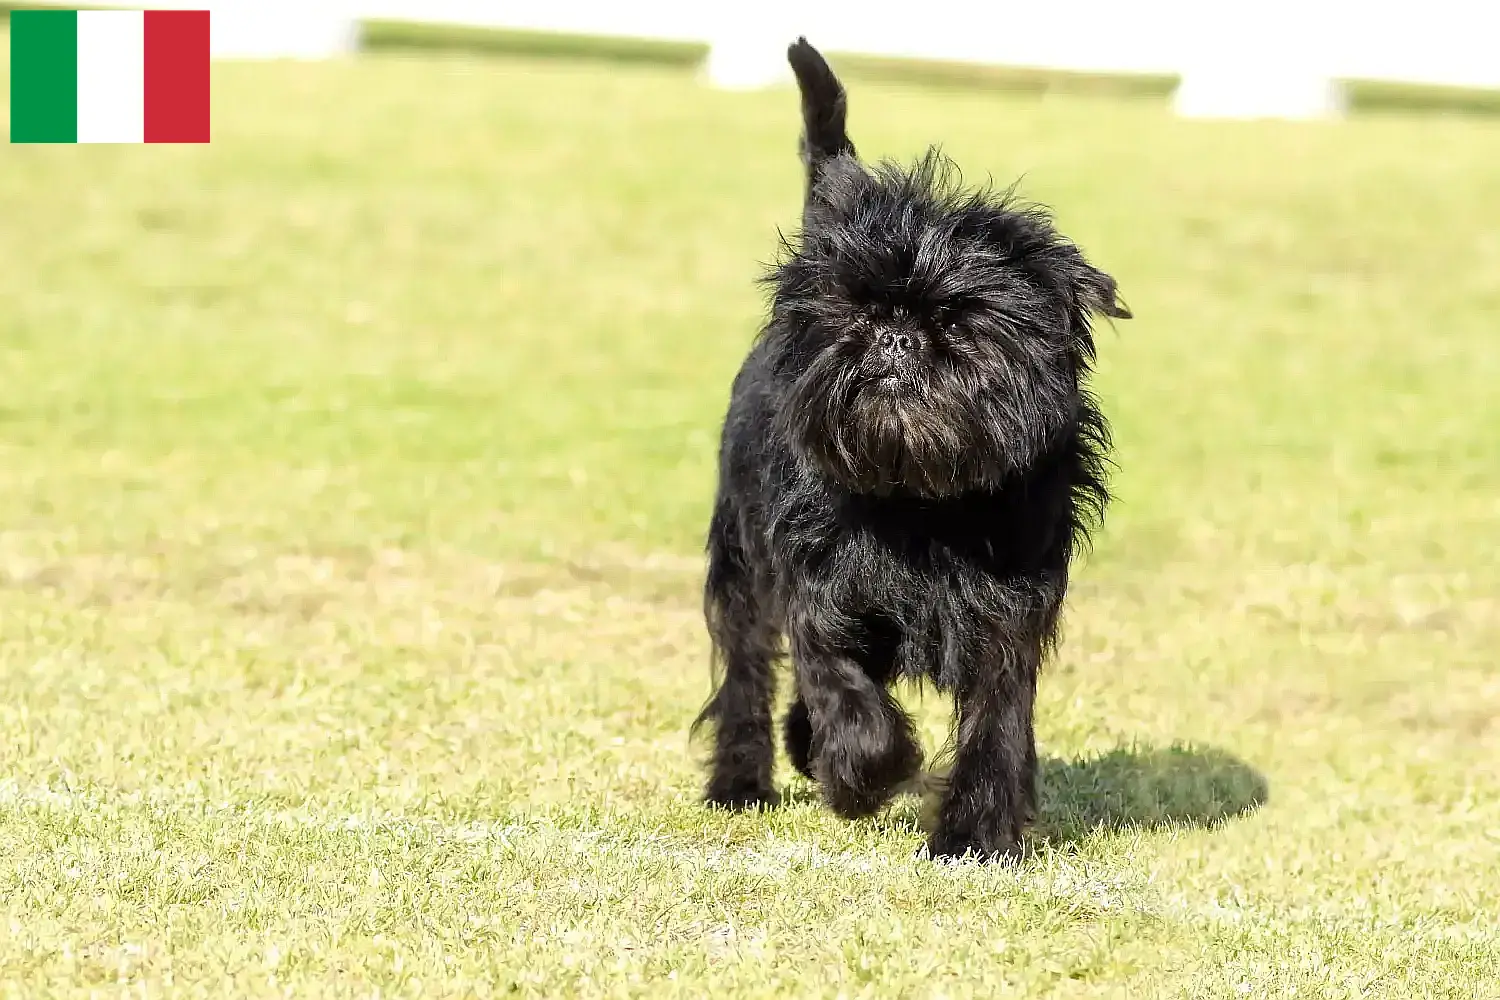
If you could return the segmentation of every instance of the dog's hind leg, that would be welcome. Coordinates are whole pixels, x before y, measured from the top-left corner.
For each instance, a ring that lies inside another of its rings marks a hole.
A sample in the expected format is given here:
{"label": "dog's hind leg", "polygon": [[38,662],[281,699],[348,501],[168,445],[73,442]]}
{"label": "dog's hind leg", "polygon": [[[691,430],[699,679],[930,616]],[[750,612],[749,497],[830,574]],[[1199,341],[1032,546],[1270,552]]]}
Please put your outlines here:
{"label": "dog's hind leg", "polygon": [[805,777],[816,780],[812,767],[812,725],[807,705],[799,695],[788,709],[783,725],[784,747],[795,769]]}
{"label": "dog's hind leg", "polygon": [[[830,809],[847,818],[867,816],[879,810],[919,770],[923,756],[909,717],[886,689],[883,677],[874,676],[854,658],[861,654],[858,623],[826,610],[815,611],[804,603],[793,606],[788,629],[800,703],[808,719],[810,768]],[[790,745],[794,717],[788,716],[788,740]]]}
{"label": "dog's hind leg", "polygon": [[778,799],[773,783],[774,747],[772,709],[778,630],[769,613],[769,602],[739,535],[739,525],[733,509],[722,503],[716,508],[709,534],[709,563],[705,594],[705,610],[710,633],[723,672],[714,694],[694,725],[712,721],[714,728],[714,746],[705,798],[708,802],[733,809],[775,805]]}

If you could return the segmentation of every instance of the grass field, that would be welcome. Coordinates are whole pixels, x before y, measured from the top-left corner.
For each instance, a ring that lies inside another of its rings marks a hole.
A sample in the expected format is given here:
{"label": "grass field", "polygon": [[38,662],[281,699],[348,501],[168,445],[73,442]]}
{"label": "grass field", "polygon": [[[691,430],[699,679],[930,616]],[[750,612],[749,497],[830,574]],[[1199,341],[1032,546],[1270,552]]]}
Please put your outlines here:
{"label": "grass field", "polygon": [[[697,599],[717,421],[762,307],[753,279],[797,209],[794,96],[710,93],[679,69],[387,54],[346,63],[219,66],[211,147],[5,147],[0,157],[0,995],[1160,996],[1481,997],[1500,992],[1500,338],[1500,126],[1493,121],[1369,116],[1334,125],[1182,123],[1155,102],[861,86],[852,97],[855,138],[866,152],[908,155],[939,138],[973,176],[1018,177],[1120,282],[1137,319],[1102,337],[1100,390],[1118,434],[1118,504],[1072,595],[1066,640],[1040,691],[1045,804],[1030,860],[1016,868],[923,863],[915,800],[861,825],[834,820],[798,782],[777,812],[727,817],[697,805],[700,752],[685,735],[710,676]],[[932,745],[946,734],[942,699],[911,694]]]}

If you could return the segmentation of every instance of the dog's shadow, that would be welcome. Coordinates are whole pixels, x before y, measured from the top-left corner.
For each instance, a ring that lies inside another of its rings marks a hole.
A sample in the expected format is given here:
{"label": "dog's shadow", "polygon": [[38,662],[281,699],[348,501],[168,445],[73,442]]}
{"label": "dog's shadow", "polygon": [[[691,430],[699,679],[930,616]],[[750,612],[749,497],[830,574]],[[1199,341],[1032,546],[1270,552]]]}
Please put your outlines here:
{"label": "dog's shadow", "polygon": [[[1174,746],[1166,748],[1133,746],[1079,759],[1044,758],[1039,762],[1038,816],[1027,837],[1032,842],[1063,846],[1097,833],[1176,828],[1212,828],[1255,811],[1267,800],[1270,791],[1265,777],[1245,761],[1218,748]],[[905,795],[892,804],[881,824],[910,833],[921,833],[931,820],[932,802]]]}

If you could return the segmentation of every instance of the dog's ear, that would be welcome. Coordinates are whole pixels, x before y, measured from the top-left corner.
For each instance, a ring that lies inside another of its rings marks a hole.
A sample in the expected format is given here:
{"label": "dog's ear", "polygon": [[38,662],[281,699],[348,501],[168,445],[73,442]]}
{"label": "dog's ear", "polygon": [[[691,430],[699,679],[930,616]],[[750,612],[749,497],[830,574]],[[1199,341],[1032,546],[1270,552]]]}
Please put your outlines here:
{"label": "dog's ear", "polygon": [[1081,305],[1089,312],[1119,319],[1131,319],[1133,313],[1120,301],[1117,283],[1112,276],[1085,263],[1076,282],[1076,290]]}
{"label": "dog's ear", "polygon": [[802,158],[807,170],[809,193],[829,162],[843,156],[855,157],[855,149],[846,132],[847,96],[844,88],[823,56],[802,36],[788,48],[787,57],[797,80],[801,97],[803,132],[800,145]]}

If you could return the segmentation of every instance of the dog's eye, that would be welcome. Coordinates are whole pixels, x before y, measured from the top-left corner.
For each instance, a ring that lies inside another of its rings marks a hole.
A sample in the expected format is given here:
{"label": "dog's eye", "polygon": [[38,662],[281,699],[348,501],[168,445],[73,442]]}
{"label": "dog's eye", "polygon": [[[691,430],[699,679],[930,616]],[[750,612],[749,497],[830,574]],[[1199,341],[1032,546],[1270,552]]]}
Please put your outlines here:
{"label": "dog's eye", "polygon": [[851,335],[856,338],[863,338],[868,336],[872,327],[870,320],[863,316],[853,316],[846,321],[845,328],[845,336]]}

